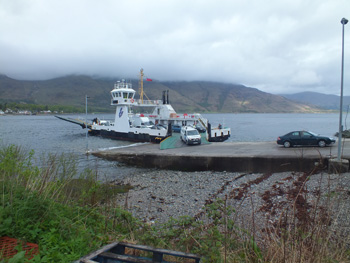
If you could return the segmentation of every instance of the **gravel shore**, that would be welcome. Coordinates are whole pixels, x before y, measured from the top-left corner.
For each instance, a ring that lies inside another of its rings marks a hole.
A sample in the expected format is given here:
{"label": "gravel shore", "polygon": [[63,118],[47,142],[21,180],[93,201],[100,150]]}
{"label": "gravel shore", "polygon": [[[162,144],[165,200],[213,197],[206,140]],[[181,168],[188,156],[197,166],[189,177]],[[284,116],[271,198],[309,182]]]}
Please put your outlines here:
{"label": "gravel shore", "polygon": [[128,210],[136,217],[148,223],[154,224],[167,222],[171,217],[176,218],[186,215],[200,217],[204,212],[204,205],[218,199],[225,199],[227,204],[235,209],[235,219],[238,225],[249,229],[254,224],[262,227],[268,224],[272,225],[281,219],[281,215],[292,209],[298,218],[308,219],[310,210],[316,207],[322,209],[327,205],[333,212],[332,224],[345,229],[344,233],[348,232],[350,222],[349,218],[350,198],[350,173],[338,174],[330,174],[323,172],[310,175],[304,173],[288,172],[272,174],[251,174],[224,172],[187,172],[151,169],[138,171],[115,182],[117,184],[129,184],[134,187],[128,194],[120,196],[118,201],[120,205]]}

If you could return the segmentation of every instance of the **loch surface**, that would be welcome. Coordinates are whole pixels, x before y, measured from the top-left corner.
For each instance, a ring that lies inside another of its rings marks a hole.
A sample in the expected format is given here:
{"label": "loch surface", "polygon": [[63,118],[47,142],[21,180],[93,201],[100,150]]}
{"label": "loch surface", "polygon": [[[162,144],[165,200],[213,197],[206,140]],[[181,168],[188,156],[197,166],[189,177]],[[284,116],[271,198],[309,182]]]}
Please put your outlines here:
{"label": "loch surface", "polygon": [[[122,177],[137,168],[121,166],[116,162],[108,161],[89,155],[85,154],[87,148],[93,151],[128,146],[134,143],[124,141],[120,141],[91,136],[86,137],[86,130],[77,125],[57,119],[52,115],[33,115],[29,116],[19,115],[7,115],[5,116],[0,116],[0,143],[6,145],[13,144],[21,146],[27,149],[34,149],[36,158],[48,153],[59,154],[72,154],[76,157],[80,171],[86,168],[95,169],[99,169],[100,177],[110,180]],[[323,135],[332,136],[338,131],[339,119],[339,114],[202,114],[211,122],[213,127],[220,124],[231,128],[231,136],[227,142],[254,142],[275,141],[277,137],[293,130],[309,130]],[[112,120],[115,114],[88,114],[87,119],[91,120],[95,117]],[[85,119],[85,114],[76,115],[63,115],[67,117]],[[347,127],[347,117],[345,114],[343,123],[345,130]]]}

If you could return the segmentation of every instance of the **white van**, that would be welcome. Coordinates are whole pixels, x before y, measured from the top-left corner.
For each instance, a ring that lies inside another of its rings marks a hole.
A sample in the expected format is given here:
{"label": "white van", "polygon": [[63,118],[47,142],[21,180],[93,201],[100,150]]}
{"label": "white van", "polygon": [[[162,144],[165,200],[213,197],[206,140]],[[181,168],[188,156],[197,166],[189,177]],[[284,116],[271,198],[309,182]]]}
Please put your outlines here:
{"label": "white van", "polygon": [[135,116],[134,118],[133,116],[132,122],[134,127],[139,128],[152,128],[154,125],[155,124],[151,121],[150,121],[148,117],[139,117]]}
{"label": "white van", "polygon": [[184,141],[187,145],[192,144],[201,144],[201,136],[198,131],[198,130],[192,127],[188,126],[183,126],[181,129],[180,136],[183,142]]}

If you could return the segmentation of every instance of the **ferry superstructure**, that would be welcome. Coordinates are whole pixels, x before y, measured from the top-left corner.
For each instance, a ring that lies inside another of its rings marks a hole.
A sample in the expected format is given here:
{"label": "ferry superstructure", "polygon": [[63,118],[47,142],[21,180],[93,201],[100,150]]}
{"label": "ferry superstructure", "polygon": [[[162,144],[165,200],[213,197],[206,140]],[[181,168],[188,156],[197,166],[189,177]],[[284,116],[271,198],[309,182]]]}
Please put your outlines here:
{"label": "ferry superstructure", "polygon": [[[97,135],[113,139],[141,142],[152,142],[159,143],[166,138],[172,135],[174,126],[192,126],[202,130],[206,133],[206,137],[209,142],[221,142],[227,140],[230,136],[231,130],[227,127],[223,127],[220,125],[216,127],[212,127],[210,122],[199,113],[187,114],[178,114],[169,103],[169,91],[163,91],[162,100],[144,100],[143,83],[143,69],[140,70],[140,99],[135,98],[136,91],[132,87],[132,83],[122,80],[115,83],[112,91],[110,92],[112,97],[111,101],[111,105],[116,107],[115,116],[114,121],[94,119],[91,124],[83,121],[59,116],[55,117],[78,124],[84,128],[88,128],[89,135]],[[135,107],[153,107],[152,114],[142,114],[144,113],[135,114],[130,111]]]}
{"label": "ferry superstructure", "polygon": [[134,99],[136,91],[132,88],[132,84],[124,80],[116,82],[113,89],[111,92],[112,99],[111,100],[111,105],[116,107],[115,117],[114,122],[102,120],[94,119],[89,131],[89,135],[100,135],[100,136],[114,139],[141,142],[154,142],[158,143],[170,135],[167,129],[163,128],[161,129],[156,127],[142,116],[137,116],[130,113],[129,110],[131,106],[152,106],[157,101],[143,101]]}

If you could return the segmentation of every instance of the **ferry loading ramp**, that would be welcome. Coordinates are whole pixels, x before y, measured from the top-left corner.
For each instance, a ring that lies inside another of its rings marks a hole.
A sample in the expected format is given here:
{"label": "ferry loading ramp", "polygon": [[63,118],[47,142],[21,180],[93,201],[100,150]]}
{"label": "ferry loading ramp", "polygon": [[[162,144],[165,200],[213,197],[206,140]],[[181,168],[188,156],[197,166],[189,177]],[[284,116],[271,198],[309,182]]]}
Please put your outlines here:
{"label": "ferry loading ramp", "polygon": [[[309,171],[318,168],[323,169],[327,167],[329,159],[333,159],[337,157],[337,144],[321,148],[319,147],[297,147],[285,148],[276,144],[276,142],[224,142],[204,144],[193,146],[188,146],[182,143],[176,142],[180,147],[161,150],[159,144],[145,144],[128,147],[93,152],[92,154],[105,159],[117,161],[125,164],[140,167],[188,171],[207,171],[250,172],[254,173],[269,172],[300,171]],[[342,150],[342,159],[350,160],[350,145],[349,141],[345,140]]]}

